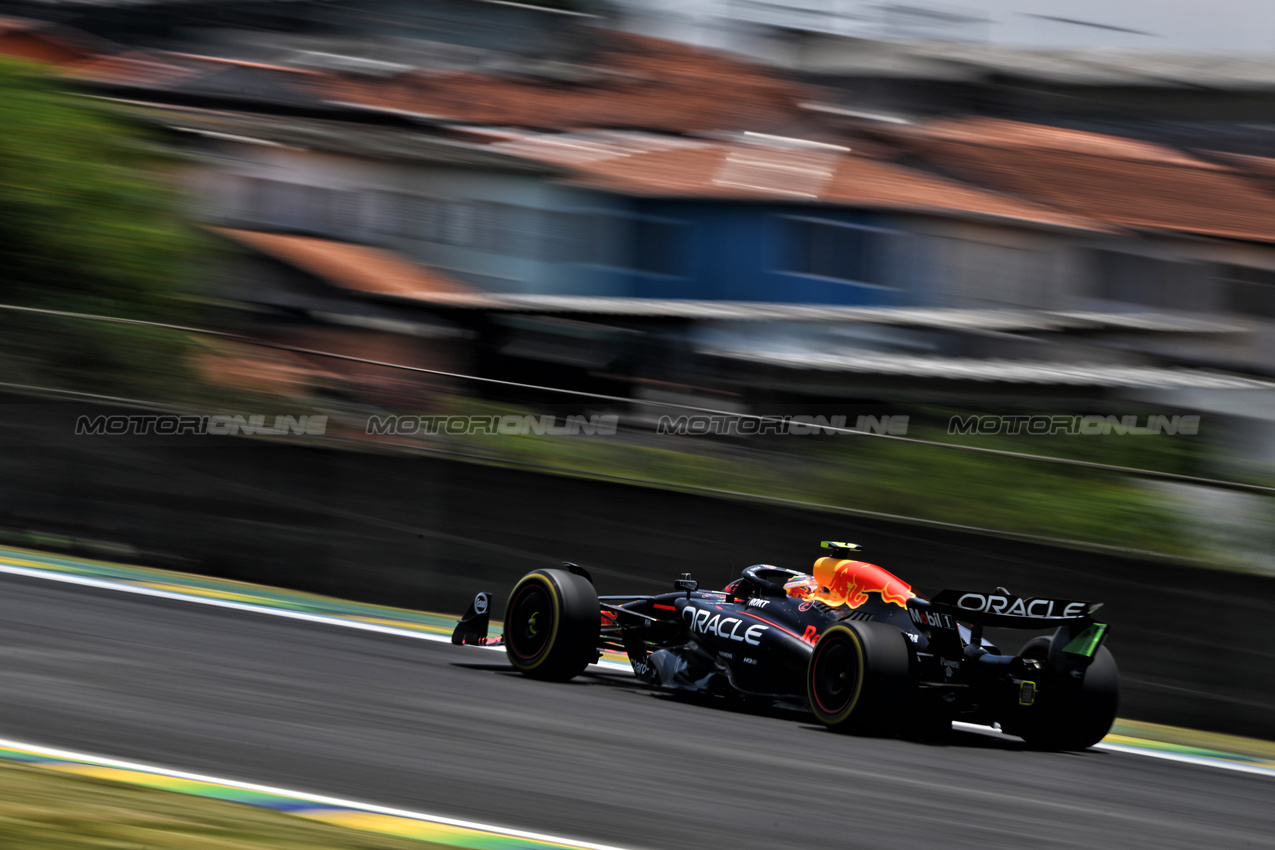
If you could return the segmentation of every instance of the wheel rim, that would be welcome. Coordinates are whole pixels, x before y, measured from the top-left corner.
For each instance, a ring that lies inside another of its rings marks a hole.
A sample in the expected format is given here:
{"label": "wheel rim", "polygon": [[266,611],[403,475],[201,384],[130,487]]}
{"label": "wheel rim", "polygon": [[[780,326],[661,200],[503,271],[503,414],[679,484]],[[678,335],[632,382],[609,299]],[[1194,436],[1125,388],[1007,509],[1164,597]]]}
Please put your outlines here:
{"label": "wheel rim", "polygon": [[859,672],[858,654],[848,641],[837,637],[821,649],[812,672],[812,694],[818,710],[826,716],[838,716],[848,711],[853,705],[857,696]]}
{"label": "wheel rim", "polygon": [[514,656],[523,661],[534,661],[546,650],[553,634],[554,620],[552,600],[546,592],[536,584],[528,584],[521,589],[511,605],[510,623],[506,639],[507,645]]}

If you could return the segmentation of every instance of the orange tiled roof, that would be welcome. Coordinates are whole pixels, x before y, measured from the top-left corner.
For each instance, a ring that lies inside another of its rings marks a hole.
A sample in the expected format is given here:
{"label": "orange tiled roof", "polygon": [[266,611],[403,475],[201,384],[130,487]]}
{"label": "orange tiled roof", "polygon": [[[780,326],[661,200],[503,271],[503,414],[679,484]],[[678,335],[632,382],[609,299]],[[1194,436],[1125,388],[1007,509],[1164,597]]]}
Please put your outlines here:
{"label": "orange tiled roof", "polygon": [[825,148],[800,149],[719,142],[573,163],[581,183],[635,195],[727,198],[757,200],[805,200],[861,207],[1004,218],[1052,226],[1101,231],[1109,229],[1090,218],[1010,196],[998,194],[871,156]]}
{"label": "orange tiled roof", "polygon": [[195,75],[192,70],[160,61],[155,55],[137,51],[123,54],[94,57],[65,67],[62,71],[73,77],[103,83],[148,86],[163,86],[172,84]]}
{"label": "orange tiled roof", "polygon": [[1227,165],[1268,193],[1275,197],[1275,158],[1261,156],[1209,151],[1202,153],[1211,159]]}
{"label": "orange tiled roof", "polygon": [[209,56],[165,51],[149,51],[137,50],[122,53],[110,52],[86,53],[84,58],[62,66],[63,71],[72,76],[97,82],[160,87],[171,85],[189,79],[203,77],[228,68],[246,68],[280,75],[291,81],[323,79],[322,73],[309,70]]}
{"label": "orange tiled roof", "polygon": [[256,250],[279,259],[342,288],[361,292],[468,306],[488,306],[495,303],[464,284],[392,252],[360,245],[318,238],[215,227],[215,232]]}
{"label": "orange tiled roof", "polygon": [[49,29],[52,25],[43,21],[18,17],[0,15],[0,36],[5,36],[32,32]]}
{"label": "orange tiled roof", "polygon": [[944,121],[895,131],[897,138],[917,155],[958,178],[1125,228],[1171,231],[1275,243],[1275,199],[1226,166],[1204,161],[1167,147],[1097,134],[990,119],[973,118]]}
{"label": "orange tiled roof", "polygon": [[308,69],[302,69],[286,66],[199,54],[169,51],[163,51],[156,54],[160,58],[175,64],[196,68],[202,71],[210,68],[227,67],[238,67],[273,72],[277,72],[298,77],[319,78],[326,77],[324,73]]}
{"label": "orange tiled roof", "polygon": [[1208,167],[1208,164],[1177,150],[1153,143],[1097,133],[986,117],[967,116],[933,121],[920,126],[920,133],[926,136],[1002,148],[1049,150],[1123,159],[1154,161],[1172,164]]}
{"label": "orange tiled roof", "polygon": [[673,133],[735,129],[760,130],[810,118],[798,105],[808,98],[802,87],[765,68],[716,52],[637,35],[596,32],[600,47],[589,61],[585,81],[577,83],[544,80],[510,74],[466,72],[450,73],[410,72],[388,80],[363,80],[335,77],[316,83],[316,93],[330,100],[407,111],[445,118],[454,122],[559,129],[591,127],[634,128]]}
{"label": "orange tiled roof", "polygon": [[1275,178],[1275,158],[1254,155],[1238,154],[1226,152],[1206,152],[1209,156],[1225,161],[1238,170],[1255,174],[1265,177]]}
{"label": "orange tiled roof", "polygon": [[165,87],[188,80],[206,77],[229,68],[246,68],[277,75],[291,83],[322,78],[322,74],[313,71],[209,56],[162,51],[132,51],[124,54],[99,56],[68,66],[65,71],[74,76],[99,82],[150,87]]}
{"label": "orange tiled roof", "polygon": [[1000,217],[1089,230],[1110,230],[1105,225],[1092,218],[1078,215],[967,185],[916,169],[864,157],[847,157],[828,189],[826,200],[855,205],[970,213],[995,217]]}
{"label": "orange tiled roof", "polygon": [[0,16],[0,54],[59,67],[114,50],[114,45],[82,32],[47,22],[21,18]]}
{"label": "orange tiled roof", "polygon": [[[0,16],[0,54],[15,55],[53,66],[63,73],[76,78],[111,83],[165,84],[185,76],[189,76],[191,72],[165,62],[156,54],[139,51],[122,52],[119,46],[79,30],[47,22]],[[43,42],[45,49],[39,49],[35,41]],[[25,43],[17,43],[24,36],[29,37]]]}

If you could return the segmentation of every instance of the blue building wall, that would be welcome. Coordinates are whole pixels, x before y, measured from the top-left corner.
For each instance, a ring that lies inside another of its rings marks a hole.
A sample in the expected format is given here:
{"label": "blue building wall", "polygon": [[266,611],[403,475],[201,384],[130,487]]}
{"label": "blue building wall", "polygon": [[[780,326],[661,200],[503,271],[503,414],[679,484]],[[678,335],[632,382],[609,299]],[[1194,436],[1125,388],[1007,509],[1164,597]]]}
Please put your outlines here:
{"label": "blue building wall", "polygon": [[240,145],[236,148],[239,166],[216,180],[220,196],[212,208],[212,220],[220,224],[346,240],[391,249],[485,290],[504,293],[892,306],[926,303],[927,275],[925,253],[933,253],[934,239],[920,234],[927,224],[910,214],[889,215],[808,203],[644,198],[546,179],[544,175],[439,165],[404,167],[395,163],[371,163],[331,154]]}
{"label": "blue building wall", "polygon": [[633,200],[630,207],[629,252],[625,267],[574,269],[565,279],[580,287],[576,294],[623,295],[646,298],[724,300],[878,306],[914,304],[916,284],[908,235],[894,228],[891,220],[871,213],[797,205],[661,200]]}

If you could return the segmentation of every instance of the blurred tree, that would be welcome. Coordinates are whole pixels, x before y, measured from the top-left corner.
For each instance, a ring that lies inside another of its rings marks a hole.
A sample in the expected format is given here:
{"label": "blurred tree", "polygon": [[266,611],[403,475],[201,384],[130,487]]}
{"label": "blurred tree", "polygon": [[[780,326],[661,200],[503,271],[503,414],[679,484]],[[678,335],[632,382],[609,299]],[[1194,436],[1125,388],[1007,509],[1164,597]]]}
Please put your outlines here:
{"label": "blurred tree", "polygon": [[[163,183],[160,157],[138,131],[86,99],[68,92],[60,81],[33,65],[0,59],[0,303],[155,320],[172,316],[194,239],[179,214],[175,193]],[[80,385],[137,386],[180,370],[180,337],[133,327],[50,318],[0,311],[0,354],[7,362],[8,380],[41,378]]]}

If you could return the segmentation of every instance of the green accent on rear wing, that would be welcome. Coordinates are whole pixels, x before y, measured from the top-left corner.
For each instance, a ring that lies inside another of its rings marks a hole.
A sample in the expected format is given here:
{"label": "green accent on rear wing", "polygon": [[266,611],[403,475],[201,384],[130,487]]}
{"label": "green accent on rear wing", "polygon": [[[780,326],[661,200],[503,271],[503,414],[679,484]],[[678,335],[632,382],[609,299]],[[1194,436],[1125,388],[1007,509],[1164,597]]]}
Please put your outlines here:
{"label": "green accent on rear wing", "polygon": [[1091,658],[1100,644],[1108,628],[1108,624],[1094,623],[1066,644],[1063,648],[1064,652]]}

